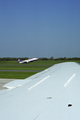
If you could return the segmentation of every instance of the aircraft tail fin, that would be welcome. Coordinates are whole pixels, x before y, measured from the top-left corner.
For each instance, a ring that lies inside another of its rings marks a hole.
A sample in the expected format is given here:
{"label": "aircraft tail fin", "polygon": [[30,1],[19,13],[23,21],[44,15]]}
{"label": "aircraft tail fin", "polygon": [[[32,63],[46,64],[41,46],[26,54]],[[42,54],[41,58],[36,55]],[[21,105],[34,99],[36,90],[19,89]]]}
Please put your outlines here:
{"label": "aircraft tail fin", "polygon": [[18,62],[20,62],[22,61],[18,58],[17,57]]}

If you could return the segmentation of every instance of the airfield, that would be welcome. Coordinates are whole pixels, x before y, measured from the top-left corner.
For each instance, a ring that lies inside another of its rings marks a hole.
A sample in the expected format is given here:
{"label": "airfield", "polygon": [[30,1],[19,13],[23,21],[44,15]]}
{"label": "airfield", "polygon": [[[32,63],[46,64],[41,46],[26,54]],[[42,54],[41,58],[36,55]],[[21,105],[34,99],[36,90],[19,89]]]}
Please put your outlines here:
{"label": "airfield", "polygon": [[51,66],[53,63],[49,62],[50,61],[46,61],[40,62],[42,61],[36,61],[31,63],[25,64],[20,64],[16,61],[0,61],[0,90],[2,90],[6,88],[2,87],[3,85],[8,83],[17,79],[18,80],[22,80],[28,77],[41,71]]}
{"label": "airfield", "polygon": [[[63,60],[58,61],[50,60],[45,60],[41,61],[37,61],[27,64],[20,64],[16,61],[0,61],[0,90],[6,89],[2,87],[3,85],[17,79],[18,80],[22,80],[28,77],[37,73],[46,69],[55,64],[63,62],[67,62]],[[76,60],[75,62],[80,63],[80,61]]]}

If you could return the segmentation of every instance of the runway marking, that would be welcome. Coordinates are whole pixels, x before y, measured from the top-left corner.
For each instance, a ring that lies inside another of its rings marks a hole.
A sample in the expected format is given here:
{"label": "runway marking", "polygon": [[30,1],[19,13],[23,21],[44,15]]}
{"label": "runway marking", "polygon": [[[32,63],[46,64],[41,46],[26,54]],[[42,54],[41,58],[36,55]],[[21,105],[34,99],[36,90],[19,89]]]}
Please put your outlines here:
{"label": "runway marking", "polygon": [[48,76],[44,78],[40,81],[33,85],[32,87],[28,88],[28,90],[31,90],[32,89],[41,83],[45,80],[51,76],[49,74]]}
{"label": "runway marking", "polygon": [[64,85],[65,88],[73,78],[74,78],[75,74],[73,74],[70,78]]}

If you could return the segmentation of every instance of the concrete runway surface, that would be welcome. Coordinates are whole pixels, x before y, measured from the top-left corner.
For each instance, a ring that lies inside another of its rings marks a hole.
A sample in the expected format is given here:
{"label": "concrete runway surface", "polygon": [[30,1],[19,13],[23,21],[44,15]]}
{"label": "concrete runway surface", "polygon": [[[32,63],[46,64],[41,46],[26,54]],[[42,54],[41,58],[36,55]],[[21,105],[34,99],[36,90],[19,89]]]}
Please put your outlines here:
{"label": "concrete runway surface", "polygon": [[4,78],[0,79],[0,90],[7,89],[3,87],[3,85],[10,82],[14,80],[24,80],[22,79],[2,79]]}

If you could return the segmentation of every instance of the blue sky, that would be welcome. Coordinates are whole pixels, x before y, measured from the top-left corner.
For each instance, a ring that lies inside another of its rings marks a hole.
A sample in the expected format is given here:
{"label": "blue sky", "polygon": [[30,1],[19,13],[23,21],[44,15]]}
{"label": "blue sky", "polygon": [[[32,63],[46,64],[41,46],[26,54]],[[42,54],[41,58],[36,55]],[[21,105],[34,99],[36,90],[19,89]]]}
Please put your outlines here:
{"label": "blue sky", "polygon": [[53,56],[54,58],[65,57],[69,58],[74,57],[80,57],[80,0],[0,0],[0,57],[30,57],[28,58],[35,57],[45,57],[49,58]]}

